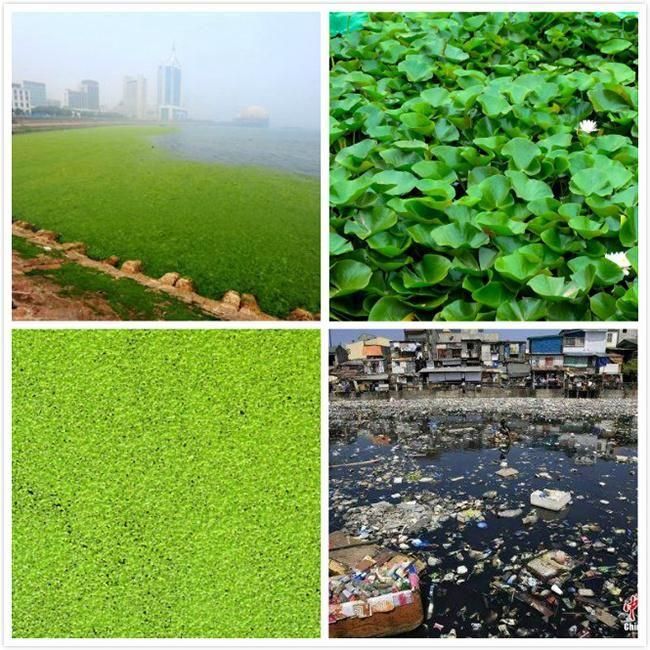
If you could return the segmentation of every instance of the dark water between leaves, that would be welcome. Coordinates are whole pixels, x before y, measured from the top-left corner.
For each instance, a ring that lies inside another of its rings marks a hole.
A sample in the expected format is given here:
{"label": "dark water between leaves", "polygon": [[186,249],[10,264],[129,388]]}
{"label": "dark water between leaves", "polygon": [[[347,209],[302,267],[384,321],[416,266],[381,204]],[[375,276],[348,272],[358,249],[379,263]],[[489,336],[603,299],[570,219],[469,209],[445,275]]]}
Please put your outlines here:
{"label": "dark water between leaves", "polygon": [[154,142],[177,156],[187,159],[208,162],[215,162],[236,166],[258,166],[315,177],[320,177],[320,136],[318,131],[312,130],[284,128],[241,127],[200,124],[202,125],[183,125],[171,133],[155,137]]}
{"label": "dark water between leaves", "polygon": [[[484,501],[485,528],[472,521],[463,525],[452,517],[439,528],[412,535],[428,546],[407,551],[426,561],[431,555],[440,563],[423,571],[423,591],[425,612],[429,605],[429,589],[433,582],[433,616],[409,636],[437,637],[455,633],[459,637],[517,636],[540,637],[624,637],[622,603],[637,590],[637,465],[615,461],[613,454],[636,456],[634,423],[619,423],[606,457],[596,453],[605,446],[597,423],[568,422],[538,425],[510,419],[507,424],[522,434],[506,454],[509,466],[520,470],[516,479],[502,479],[494,473],[499,469],[500,451],[485,435],[499,426],[497,422],[475,416],[434,417],[406,423],[373,422],[371,426],[338,420],[330,437],[330,466],[379,458],[375,464],[330,469],[330,532],[345,527],[347,509],[383,501],[394,503],[420,499],[426,491],[457,502],[481,499],[486,491],[498,492],[492,503]],[[549,596],[556,614],[547,619],[498,585],[506,582],[518,589],[523,555],[559,548],[580,563],[563,586],[563,597]],[[573,492],[573,503],[559,514],[530,506],[530,492],[544,487]],[[620,621],[612,628],[597,620],[574,598],[578,588],[593,590],[595,601]],[[537,512],[539,520],[532,525],[523,525],[521,517],[497,518],[496,510],[505,507]],[[474,425],[475,432],[448,434],[446,430]],[[480,563],[471,559],[468,551],[487,553]],[[461,577],[456,570],[463,564],[469,572]],[[535,476],[545,471],[552,479]],[[354,522],[346,528],[356,534]],[[602,426],[611,431],[611,422]]]}

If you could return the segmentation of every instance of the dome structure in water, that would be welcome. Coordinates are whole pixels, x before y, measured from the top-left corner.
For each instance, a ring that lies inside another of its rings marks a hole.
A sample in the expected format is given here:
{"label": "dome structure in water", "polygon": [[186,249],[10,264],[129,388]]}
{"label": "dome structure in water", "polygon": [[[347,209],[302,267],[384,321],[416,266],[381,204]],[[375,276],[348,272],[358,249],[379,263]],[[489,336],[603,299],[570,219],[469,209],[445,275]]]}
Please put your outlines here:
{"label": "dome structure in water", "polygon": [[268,127],[270,118],[269,113],[264,107],[253,105],[245,108],[241,111],[234,120],[234,123],[241,126],[247,126]]}

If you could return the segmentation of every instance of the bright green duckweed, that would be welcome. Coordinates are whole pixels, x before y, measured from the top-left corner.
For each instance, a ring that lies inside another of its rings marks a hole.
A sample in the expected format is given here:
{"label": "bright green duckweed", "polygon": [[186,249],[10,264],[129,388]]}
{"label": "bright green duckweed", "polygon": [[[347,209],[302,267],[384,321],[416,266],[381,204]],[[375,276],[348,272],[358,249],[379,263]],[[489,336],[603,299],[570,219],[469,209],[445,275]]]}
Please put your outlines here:
{"label": "bright green duckweed", "polygon": [[312,330],[22,330],[13,332],[12,545],[12,637],[180,637],[318,637],[320,616],[320,394],[319,333]]}

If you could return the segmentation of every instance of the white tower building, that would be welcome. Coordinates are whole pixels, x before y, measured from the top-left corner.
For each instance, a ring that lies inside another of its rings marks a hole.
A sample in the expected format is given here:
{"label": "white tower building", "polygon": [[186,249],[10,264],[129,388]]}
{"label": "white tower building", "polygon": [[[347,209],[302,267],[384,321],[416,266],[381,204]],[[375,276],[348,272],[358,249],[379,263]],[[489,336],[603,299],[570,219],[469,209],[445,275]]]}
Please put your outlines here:
{"label": "white tower building", "polygon": [[136,77],[125,76],[124,80],[123,101],[124,108],[127,116],[133,119],[142,120],[146,118],[147,106],[147,81],[141,74]]}

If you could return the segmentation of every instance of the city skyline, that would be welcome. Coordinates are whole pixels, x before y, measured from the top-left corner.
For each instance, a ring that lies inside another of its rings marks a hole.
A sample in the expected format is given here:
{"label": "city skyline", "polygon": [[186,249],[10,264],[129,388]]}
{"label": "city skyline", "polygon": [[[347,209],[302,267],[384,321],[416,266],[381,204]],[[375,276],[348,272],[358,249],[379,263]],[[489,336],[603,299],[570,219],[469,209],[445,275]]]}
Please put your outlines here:
{"label": "city skyline", "polygon": [[157,92],[156,101],[152,103],[148,98],[146,78],[141,75],[134,76],[124,75],[122,99],[113,110],[101,105],[99,83],[93,80],[83,80],[74,88],[65,88],[62,101],[49,96],[46,83],[26,80],[19,82],[12,82],[12,86],[22,92],[18,96],[14,90],[12,109],[21,108],[27,103],[30,109],[57,105],[71,110],[114,112],[121,113],[127,117],[138,120],[159,119],[166,121],[174,121],[187,118],[187,112],[182,108],[181,69],[175,53],[175,47],[172,47],[172,53],[168,60],[158,67]]}
{"label": "city skyline", "polygon": [[[295,13],[277,14],[252,12],[243,14],[225,13],[21,13],[13,14],[13,83],[30,80],[46,84],[48,99],[63,101],[65,89],[74,89],[82,79],[93,79],[99,83],[102,110],[116,111],[124,98],[124,77],[143,77],[147,83],[147,106],[157,106],[157,79],[159,66],[165,63],[173,46],[183,71],[182,107],[195,119],[230,121],[249,105],[263,106],[269,113],[274,126],[318,128],[320,111],[319,16],[315,13]],[[117,33],[120,47],[115,47]]]}

